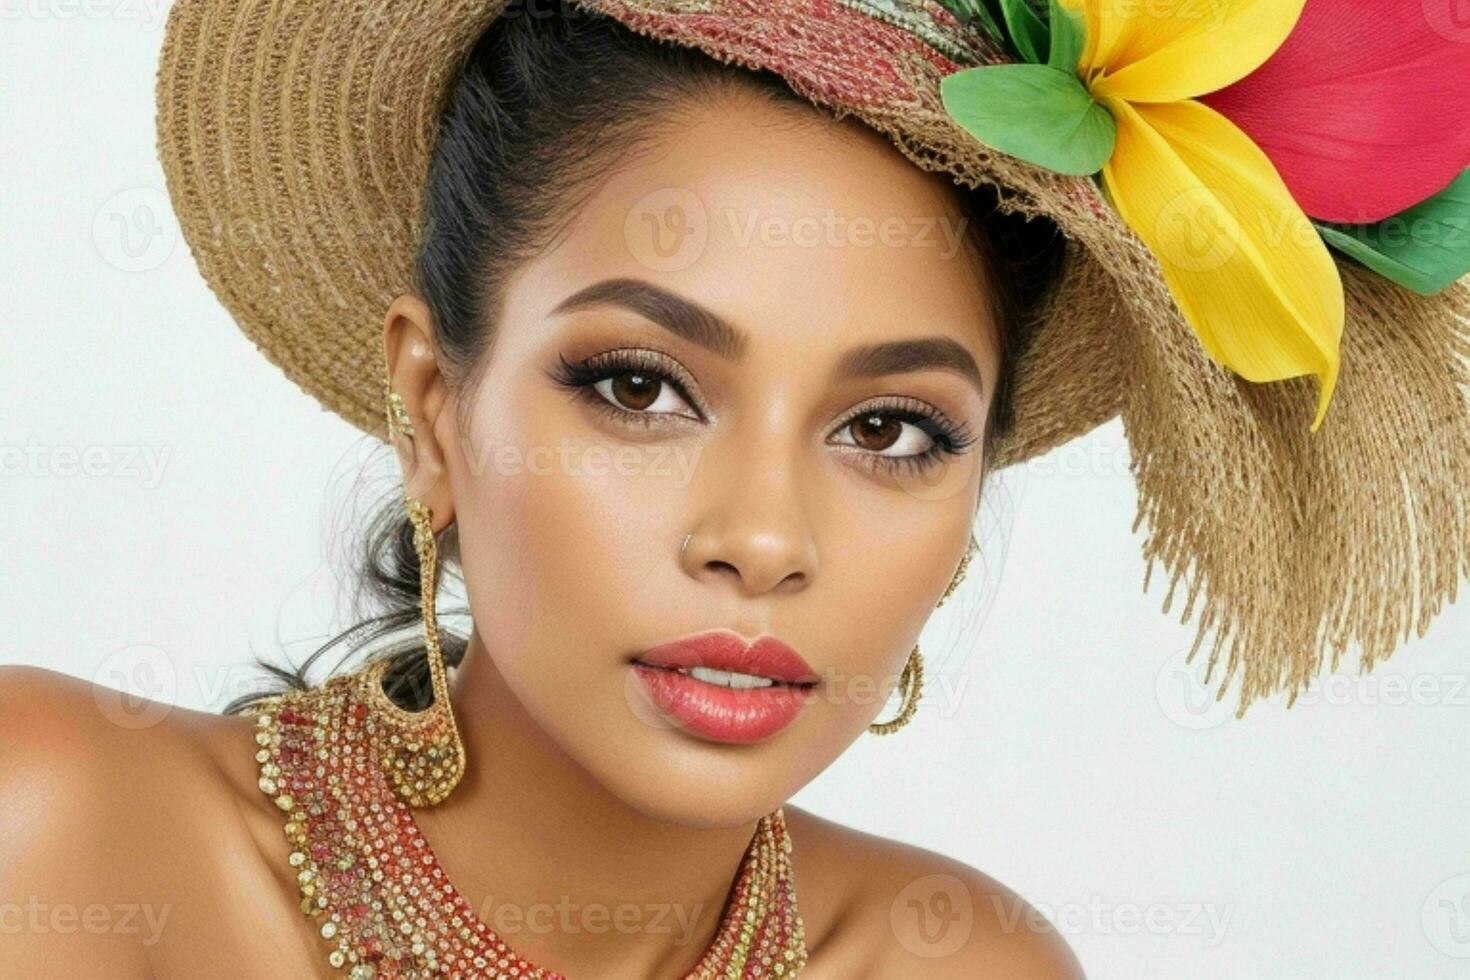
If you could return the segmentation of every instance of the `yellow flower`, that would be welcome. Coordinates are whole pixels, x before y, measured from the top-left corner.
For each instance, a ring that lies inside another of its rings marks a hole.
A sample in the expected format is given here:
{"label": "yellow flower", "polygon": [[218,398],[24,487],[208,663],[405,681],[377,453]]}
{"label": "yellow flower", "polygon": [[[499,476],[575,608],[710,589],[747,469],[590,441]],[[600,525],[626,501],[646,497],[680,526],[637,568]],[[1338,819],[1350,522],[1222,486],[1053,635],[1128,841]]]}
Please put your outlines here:
{"label": "yellow flower", "polygon": [[1327,247],[1265,153],[1234,123],[1196,98],[1232,83],[1255,70],[1287,39],[1307,0],[1061,0],[1064,6],[1083,13],[1087,35],[1077,72],[1092,96],[1113,114],[1117,131],[1115,148],[1102,170],[1103,187],[1116,210],[1158,259],[1177,304],[1211,357],[1250,381],[1264,382],[1311,374],[1319,378],[1319,400],[1311,431],[1319,428],[1336,384],[1344,309],[1342,283]]}

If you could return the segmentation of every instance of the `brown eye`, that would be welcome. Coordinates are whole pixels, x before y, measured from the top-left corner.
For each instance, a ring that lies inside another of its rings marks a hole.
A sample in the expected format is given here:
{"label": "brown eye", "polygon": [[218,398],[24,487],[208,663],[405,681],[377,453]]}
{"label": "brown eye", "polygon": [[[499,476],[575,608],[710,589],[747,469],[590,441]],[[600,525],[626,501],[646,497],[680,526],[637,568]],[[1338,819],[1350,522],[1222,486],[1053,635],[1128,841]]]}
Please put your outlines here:
{"label": "brown eye", "polygon": [[895,419],[878,413],[872,413],[854,420],[850,425],[855,444],[870,451],[879,452],[891,446],[897,441],[902,429],[902,424]]}
{"label": "brown eye", "polygon": [[698,422],[704,420],[704,414],[694,407],[696,401],[690,393],[695,385],[691,375],[669,355],[642,348],[611,349],[575,364],[559,355],[558,367],[549,373],[554,384],[581,398],[590,399],[589,406],[618,422],[646,428],[653,424],[668,424],[676,417]]}
{"label": "brown eye", "polygon": [[604,369],[601,379],[591,385],[599,396],[613,407],[634,415],[677,415],[696,419],[700,417],[680,393],[678,384],[660,372],[641,368]]}
{"label": "brown eye", "polygon": [[611,391],[613,395],[622,406],[634,410],[642,411],[655,403],[662,387],[662,382],[657,378],[641,372],[621,372],[611,377]]}
{"label": "brown eye", "polygon": [[[851,441],[846,443],[876,454],[896,456],[911,456],[920,455],[930,450],[935,444],[934,438],[921,427],[896,416],[889,412],[869,412],[855,418],[844,427],[844,431],[850,435]],[[901,449],[897,452],[891,452],[896,445]]]}

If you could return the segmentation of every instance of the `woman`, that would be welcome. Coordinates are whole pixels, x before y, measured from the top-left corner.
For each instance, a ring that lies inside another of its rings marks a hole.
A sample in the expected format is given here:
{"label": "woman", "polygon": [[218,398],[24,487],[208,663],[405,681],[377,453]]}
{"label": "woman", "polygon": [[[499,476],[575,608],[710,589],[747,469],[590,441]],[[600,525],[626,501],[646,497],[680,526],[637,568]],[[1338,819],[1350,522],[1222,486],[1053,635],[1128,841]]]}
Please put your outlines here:
{"label": "woman", "polygon": [[[413,434],[395,437],[408,498],[425,505],[448,558],[461,567],[476,625],[464,644],[444,636],[457,734],[468,766],[450,796],[412,816],[472,908],[563,895],[573,908],[641,909],[630,928],[504,928],[517,955],[568,976],[685,976],[703,959],[757,824],[835,759],[880,713],[925,619],[966,555],[987,445],[1005,431],[1004,397],[1019,326],[1056,265],[1056,229],[993,211],[993,201],[913,166],[876,132],[818,111],[779,80],[639,36],[610,18],[581,14],[499,18],[472,52],[445,112],[424,199],[427,232],[417,266],[424,291],[398,296],[385,311],[381,348]],[[139,771],[162,810],[103,788],[123,754],[36,801],[57,818],[42,837],[11,844],[52,889],[58,862],[108,827],[85,881],[125,883],[170,908],[173,924],[149,950],[100,937],[30,936],[9,959],[6,975],[315,976],[332,969],[318,920],[306,920],[276,796],[261,794],[255,717],[188,715],[117,747],[129,757],[178,760]],[[784,807],[802,932],[802,976],[1070,976],[1078,969],[1063,940],[1024,916],[1005,887],[961,863]],[[666,272],[625,238],[626,219],[666,187],[703,203],[707,232],[699,255]],[[890,927],[890,906],[927,875],[938,899],[960,885],[980,916],[972,936],[954,953]],[[397,603],[387,626],[417,621],[421,565],[403,500],[391,501],[371,570]],[[55,718],[79,692],[54,677],[8,684],[7,706]],[[875,222],[871,245],[840,226],[805,246],[746,226],[828,217]],[[432,700],[423,642],[401,652],[405,691]],[[668,662],[681,651],[741,676],[678,674]]]}
{"label": "woman", "polygon": [[[706,4],[604,4],[604,12],[431,5],[411,13],[185,0],[172,11],[160,87],[161,146],[173,196],[204,274],[262,349],[320,400],[394,446],[404,486],[375,528],[367,576],[392,602],[387,615],[338,639],[365,661],[315,686],[293,670],[289,689],[131,733],[101,730],[81,685],[39,671],[11,675],[0,689],[10,800],[46,817],[1,844],[9,894],[124,896],[170,917],[149,947],[129,935],[36,929],[8,942],[7,975],[540,976],[1067,977],[1081,972],[1065,942],[1006,887],[954,859],[852,830],[784,804],[867,729],[886,734],[911,718],[923,679],[919,629],[963,576],[985,475],[1103,419],[1118,406],[1122,361],[1097,349],[1111,294],[1048,219],[998,207],[993,183],[972,190],[919,166],[873,126],[813,104],[810,68],[832,55],[814,39],[852,38],[851,55],[910,79],[923,40],[928,64],[984,45],[935,7],[812,4],[810,32],[768,49],[755,43],[760,11],[709,27]],[[1094,334],[1070,334],[1068,372],[1095,366],[1064,426],[1024,414],[1021,397],[1049,379],[1030,345],[1068,318],[1067,300],[1082,300]],[[475,627],[464,640],[438,630],[433,600],[443,567],[461,570]],[[374,263],[402,254],[412,242],[413,277],[353,327]],[[57,777],[57,717],[104,751]],[[438,121],[418,193],[412,105]],[[786,65],[784,73],[729,63],[718,38]],[[295,110],[314,112],[310,147],[275,138]],[[709,46],[665,44],[681,13]],[[245,140],[216,129],[244,122]]]}

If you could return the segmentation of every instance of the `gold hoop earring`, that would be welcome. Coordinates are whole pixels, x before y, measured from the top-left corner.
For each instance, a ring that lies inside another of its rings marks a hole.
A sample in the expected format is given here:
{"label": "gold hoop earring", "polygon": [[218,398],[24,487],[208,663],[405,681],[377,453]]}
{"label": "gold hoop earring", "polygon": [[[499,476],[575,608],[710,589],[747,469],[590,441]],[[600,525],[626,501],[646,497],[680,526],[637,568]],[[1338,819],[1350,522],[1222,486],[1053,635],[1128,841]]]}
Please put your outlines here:
{"label": "gold hoop earring", "polygon": [[[915,714],[921,695],[923,680],[923,662],[919,647],[916,643],[900,675],[898,687],[904,694],[899,714],[889,721],[870,724],[867,729],[874,734],[890,734],[905,725]],[[964,578],[973,555],[978,551],[978,543],[972,534],[956,571],[936,607],[943,606]]]}
{"label": "gold hoop earring", "polygon": [[916,712],[921,694],[923,679],[923,660],[917,643],[910,654],[900,675],[898,686],[903,693],[902,703],[898,716],[886,722],[869,724],[868,732],[880,735],[890,734],[907,724]]}
{"label": "gold hoop earring", "polygon": [[950,597],[964,578],[974,554],[978,551],[978,543],[972,533],[967,548],[960,561],[954,576],[937,604],[936,608],[942,607]]}
{"label": "gold hoop earring", "polygon": [[387,411],[387,427],[390,441],[401,435],[406,435],[411,437],[415,434],[411,417],[407,411],[401,395],[385,384],[384,394]]}
{"label": "gold hoop earring", "polygon": [[[373,663],[366,673],[374,738],[378,745],[378,758],[396,791],[410,806],[431,806],[442,802],[458,784],[466,769],[466,754],[453,711],[436,619],[437,543],[433,530],[431,509],[421,502],[404,497],[408,515],[413,526],[414,546],[419,558],[421,609],[434,703],[419,712],[408,712],[390,699],[381,685],[391,661],[387,657]],[[390,397],[389,404],[390,431],[398,425]]]}

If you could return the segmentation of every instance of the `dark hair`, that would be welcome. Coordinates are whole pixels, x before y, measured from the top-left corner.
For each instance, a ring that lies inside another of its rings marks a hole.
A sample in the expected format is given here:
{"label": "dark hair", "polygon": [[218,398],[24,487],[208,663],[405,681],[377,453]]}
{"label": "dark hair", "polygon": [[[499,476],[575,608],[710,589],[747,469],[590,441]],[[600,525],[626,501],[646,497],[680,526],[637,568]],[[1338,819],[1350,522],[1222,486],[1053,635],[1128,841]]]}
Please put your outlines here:
{"label": "dark hair", "polygon": [[[503,288],[512,272],[556,238],[611,165],[628,166],[678,122],[681,111],[743,93],[791,108],[794,126],[837,117],[791,90],[779,74],[728,64],[688,47],[641,36],[611,18],[556,3],[554,11],[517,3],[490,26],[471,51],[443,111],[427,176],[416,274],[418,290],[432,312],[442,371],[450,387],[471,386],[490,358]],[[370,645],[397,662],[388,670],[387,691],[411,710],[432,701],[420,617],[420,567],[400,490],[392,488],[374,512],[362,543],[356,602],[385,609],[327,641],[296,670],[257,661],[288,689],[306,689],[311,663],[333,647],[346,647],[346,658]],[[1011,427],[1011,372],[1030,332],[1028,320],[1055,284],[1064,242],[1053,223],[1000,211],[993,187],[970,190],[956,184],[968,242],[991,280],[1002,371],[981,442],[986,456]],[[440,572],[459,575],[457,526],[451,525],[439,537]],[[448,666],[461,662],[467,641],[440,624],[441,646]],[[222,710],[238,714],[273,690],[239,696]]]}

